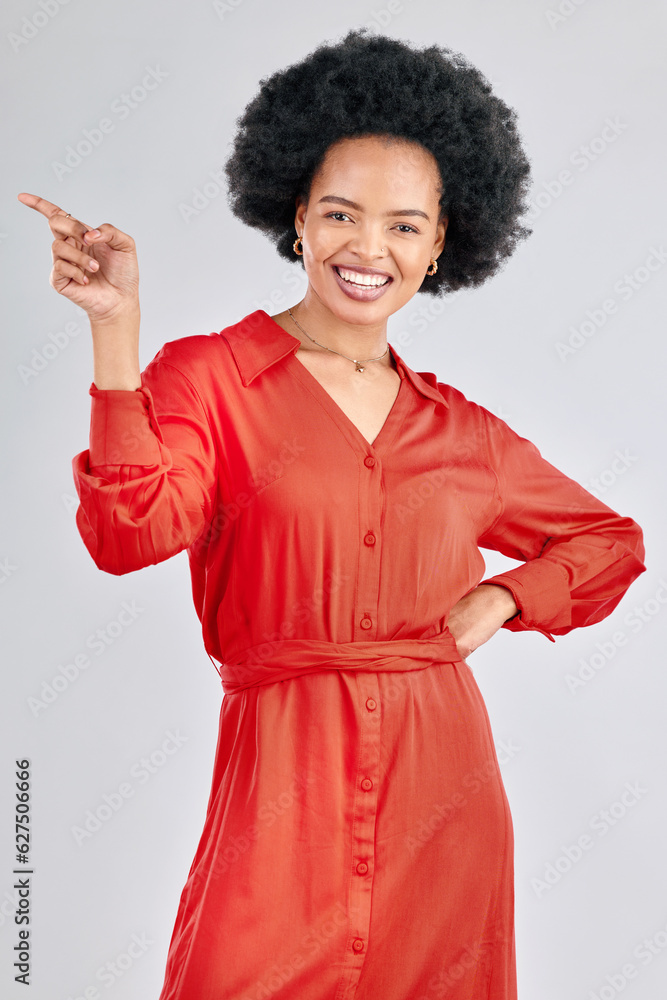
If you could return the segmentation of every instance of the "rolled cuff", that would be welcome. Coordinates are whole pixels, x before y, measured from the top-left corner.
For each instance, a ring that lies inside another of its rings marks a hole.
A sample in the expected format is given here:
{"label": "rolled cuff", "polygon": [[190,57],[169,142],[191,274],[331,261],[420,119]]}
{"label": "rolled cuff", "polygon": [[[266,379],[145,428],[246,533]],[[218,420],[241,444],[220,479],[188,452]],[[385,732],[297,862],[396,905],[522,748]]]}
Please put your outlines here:
{"label": "rolled cuff", "polygon": [[89,443],[89,468],[130,465],[145,466],[154,466],[162,463],[160,448],[162,437],[155,415],[151,391],[145,386],[132,390],[99,390],[93,381],[88,392],[92,398]]}
{"label": "rolled cuff", "polygon": [[495,584],[506,587],[512,594],[519,610],[517,614],[504,623],[502,627],[512,631],[538,631],[549,639],[556,642],[551,630],[567,628],[572,625],[571,613],[572,601],[566,571],[558,564],[546,560],[535,559],[504,573],[485,579],[480,583]]}

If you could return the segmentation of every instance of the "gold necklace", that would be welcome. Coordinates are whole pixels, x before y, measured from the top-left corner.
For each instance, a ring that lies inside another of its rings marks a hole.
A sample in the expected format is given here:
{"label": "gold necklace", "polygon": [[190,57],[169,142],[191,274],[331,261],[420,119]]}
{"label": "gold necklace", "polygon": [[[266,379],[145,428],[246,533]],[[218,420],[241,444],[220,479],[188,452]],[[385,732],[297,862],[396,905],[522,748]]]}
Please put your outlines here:
{"label": "gold necklace", "polygon": [[355,370],[362,373],[365,369],[365,365],[368,361],[381,360],[387,353],[389,349],[388,345],[382,355],[376,358],[367,359],[363,362],[350,358],[339,352],[319,343],[306,332],[293,315],[291,310],[288,306],[288,312],[290,316],[299,329],[312,341],[321,347],[339,355],[353,362],[356,366]]}

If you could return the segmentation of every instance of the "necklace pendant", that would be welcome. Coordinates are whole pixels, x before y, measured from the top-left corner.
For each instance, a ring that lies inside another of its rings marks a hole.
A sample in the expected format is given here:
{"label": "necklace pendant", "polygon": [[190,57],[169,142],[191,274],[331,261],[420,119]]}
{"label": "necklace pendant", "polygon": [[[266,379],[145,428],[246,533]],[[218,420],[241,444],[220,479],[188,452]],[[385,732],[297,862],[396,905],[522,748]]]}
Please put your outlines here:
{"label": "necklace pendant", "polygon": [[356,369],[354,369],[358,372],[364,372],[365,369],[364,366],[358,363],[356,363]]}

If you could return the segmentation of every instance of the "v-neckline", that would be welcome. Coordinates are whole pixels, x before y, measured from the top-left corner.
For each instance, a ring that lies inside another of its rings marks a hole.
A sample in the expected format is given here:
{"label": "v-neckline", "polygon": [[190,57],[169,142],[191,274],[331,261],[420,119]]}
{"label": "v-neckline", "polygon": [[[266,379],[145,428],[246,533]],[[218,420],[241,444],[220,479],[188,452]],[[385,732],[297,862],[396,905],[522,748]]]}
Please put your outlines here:
{"label": "v-neckline", "polygon": [[[398,407],[403,398],[402,391],[405,377],[396,366],[395,370],[400,379],[398,391],[390,409],[378,433],[371,443],[331,395],[296,355],[295,351],[291,357],[295,371],[305,384],[342,428],[352,432],[357,440],[362,442],[366,453],[369,449],[376,451],[384,445],[384,440],[397,418]],[[395,363],[397,359],[392,347],[388,346]]]}

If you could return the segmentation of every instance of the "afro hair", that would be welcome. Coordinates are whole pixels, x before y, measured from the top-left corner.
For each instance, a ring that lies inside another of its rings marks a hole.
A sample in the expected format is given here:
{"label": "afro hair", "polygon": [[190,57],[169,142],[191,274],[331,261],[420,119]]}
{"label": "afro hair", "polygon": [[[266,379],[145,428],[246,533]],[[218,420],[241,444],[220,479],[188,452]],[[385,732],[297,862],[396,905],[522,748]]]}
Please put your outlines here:
{"label": "afro hair", "polygon": [[533,232],[518,221],[526,210],[531,171],[516,126],[516,113],[494,94],[488,80],[459,53],[434,45],[418,50],[401,41],[359,29],[349,31],[340,43],[323,43],[303,60],[260,81],[260,89],[239,118],[230,156],[225,165],[231,210],[241,221],[266,233],[284,259],[303,262],[293,250],[296,196],[308,196],[310,184],[330,145],[345,137],[372,135],[391,136],[423,145],[436,159],[442,180],[441,213],[449,217],[446,242],[434,276],[426,278],[419,291],[440,295],[467,287],[476,287],[498,271],[519,243]]}

